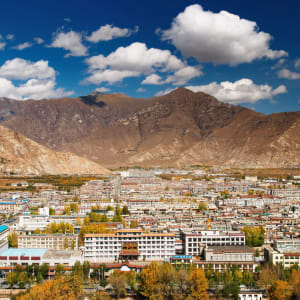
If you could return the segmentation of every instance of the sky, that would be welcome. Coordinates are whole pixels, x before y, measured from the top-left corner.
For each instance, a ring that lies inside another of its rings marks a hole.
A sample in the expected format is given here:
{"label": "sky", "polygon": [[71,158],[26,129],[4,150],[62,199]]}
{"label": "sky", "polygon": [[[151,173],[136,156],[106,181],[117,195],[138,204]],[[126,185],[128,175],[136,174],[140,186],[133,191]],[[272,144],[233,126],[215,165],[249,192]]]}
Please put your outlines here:
{"label": "sky", "polygon": [[180,87],[185,87],[195,92],[202,91],[212,95],[221,101],[247,107],[266,114],[300,110],[300,20],[299,16],[300,2],[296,0],[277,1],[271,0],[258,1],[216,0],[189,1],[181,0],[112,0],[108,1],[90,0],[83,1],[33,0],[12,0],[1,3],[0,18],[0,96],[21,100],[83,96],[95,91],[110,93],[123,93],[133,97],[143,98],[162,95]]}

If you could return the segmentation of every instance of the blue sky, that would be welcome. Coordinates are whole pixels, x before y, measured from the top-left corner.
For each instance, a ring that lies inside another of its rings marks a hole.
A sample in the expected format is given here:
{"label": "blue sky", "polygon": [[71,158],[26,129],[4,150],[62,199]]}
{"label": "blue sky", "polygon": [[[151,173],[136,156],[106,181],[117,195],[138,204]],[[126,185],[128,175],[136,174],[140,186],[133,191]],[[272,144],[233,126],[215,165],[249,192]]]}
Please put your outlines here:
{"label": "blue sky", "polygon": [[145,1],[126,0],[96,1],[91,0],[85,1],[28,1],[3,1],[0,13],[0,96],[23,100],[28,98],[39,99],[66,96],[76,96],[85,95],[96,89],[107,92],[120,92],[136,97],[148,97],[165,93],[179,86],[184,86],[196,91],[203,91],[213,95],[225,102],[242,105],[267,114],[275,112],[300,110],[300,50],[299,35],[300,21],[298,17],[300,2],[295,0],[277,1],[272,0],[242,2],[233,0],[221,1],[208,0],[196,1],[173,0]]}

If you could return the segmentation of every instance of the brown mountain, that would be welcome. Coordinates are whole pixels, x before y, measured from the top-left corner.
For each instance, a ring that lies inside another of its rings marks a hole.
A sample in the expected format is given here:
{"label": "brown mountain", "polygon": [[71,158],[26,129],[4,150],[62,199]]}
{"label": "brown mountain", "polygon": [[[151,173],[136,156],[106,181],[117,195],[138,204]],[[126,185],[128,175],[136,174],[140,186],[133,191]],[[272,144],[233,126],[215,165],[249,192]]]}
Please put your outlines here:
{"label": "brown mountain", "polygon": [[0,173],[3,174],[33,175],[52,174],[108,174],[108,171],[96,163],[69,153],[62,153],[51,150],[33,141],[10,129],[0,126]]}
{"label": "brown mountain", "polygon": [[182,166],[196,164],[223,165],[245,167],[283,167],[300,165],[300,112],[283,113],[268,115],[258,113],[243,107],[223,103],[205,93],[194,93],[184,88],[180,88],[167,95],[145,99],[131,98],[121,94],[108,94],[94,93],[85,97],[35,101],[34,100],[18,101],[7,99],[0,100],[0,124],[17,131],[30,138],[54,150],[71,152],[92,160],[105,166],[136,165],[145,165],[149,166],[158,165],[177,165]]}

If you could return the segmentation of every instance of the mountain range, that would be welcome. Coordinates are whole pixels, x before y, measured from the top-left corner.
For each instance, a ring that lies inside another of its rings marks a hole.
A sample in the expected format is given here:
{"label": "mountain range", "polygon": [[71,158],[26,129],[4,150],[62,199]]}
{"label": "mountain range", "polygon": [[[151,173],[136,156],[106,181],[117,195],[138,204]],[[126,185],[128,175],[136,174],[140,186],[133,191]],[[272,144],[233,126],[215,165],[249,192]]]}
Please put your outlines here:
{"label": "mountain range", "polygon": [[201,92],[195,93],[184,88],[179,88],[166,95],[149,98],[132,98],[122,94],[106,94],[95,92],[87,96],[57,99],[20,101],[4,98],[0,98],[0,125],[8,128],[39,144],[50,149],[56,153],[67,152],[83,158],[87,161],[107,167],[128,166],[164,166],[219,165],[234,167],[300,167],[300,111],[265,115],[243,107],[224,103],[211,96]]}

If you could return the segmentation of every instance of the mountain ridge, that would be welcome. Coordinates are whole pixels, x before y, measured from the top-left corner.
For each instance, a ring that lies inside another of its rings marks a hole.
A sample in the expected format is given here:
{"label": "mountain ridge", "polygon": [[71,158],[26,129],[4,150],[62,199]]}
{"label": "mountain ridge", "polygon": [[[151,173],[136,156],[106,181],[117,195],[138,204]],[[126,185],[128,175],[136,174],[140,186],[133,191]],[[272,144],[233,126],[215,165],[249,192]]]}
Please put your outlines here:
{"label": "mountain ridge", "polygon": [[51,149],[63,152],[67,151],[94,161],[106,167],[129,166],[181,166],[199,164],[221,165],[251,167],[275,167],[296,166],[300,165],[300,138],[297,132],[300,127],[300,112],[293,112],[265,115],[241,106],[224,103],[211,96],[201,92],[195,93],[184,88],[179,88],[166,95],[149,98],[132,98],[122,94],[93,93],[82,97],[41,100],[37,101],[33,100],[21,101],[6,99],[0,101],[0,125],[6,126]]}

